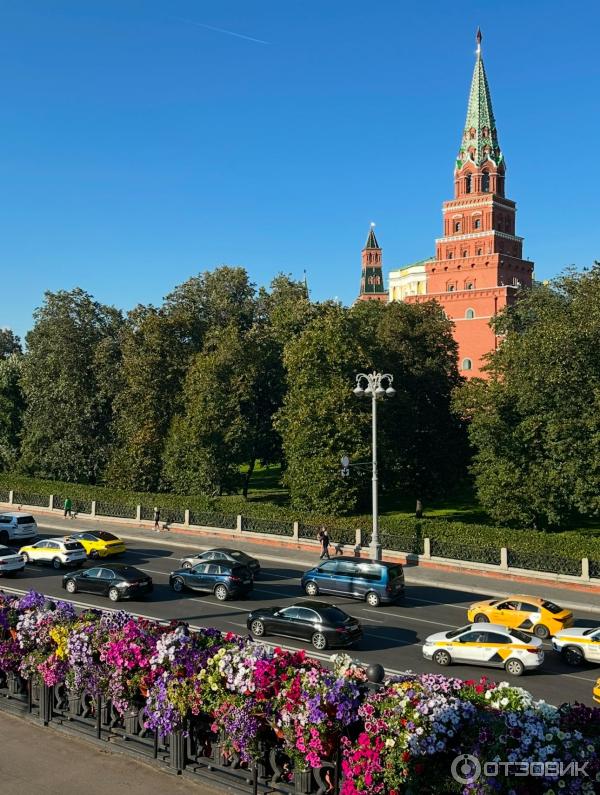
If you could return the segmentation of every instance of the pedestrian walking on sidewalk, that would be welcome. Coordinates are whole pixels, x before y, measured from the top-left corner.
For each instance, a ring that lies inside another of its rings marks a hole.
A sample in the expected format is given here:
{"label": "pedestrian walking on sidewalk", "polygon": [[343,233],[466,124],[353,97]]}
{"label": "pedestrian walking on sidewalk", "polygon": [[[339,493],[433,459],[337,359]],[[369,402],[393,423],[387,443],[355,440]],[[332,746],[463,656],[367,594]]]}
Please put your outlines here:
{"label": "pedestrian walking on sidewalk", "polygon": [[72,519],[72,504],[71,500],[68,496],[64,502],[64,518],[68,517]]}
{"label": "pedestrian walking on sidewalk", "polygon": [[319,537],[321,544],[321,552],[320,559],[326,558],[330,560],[329,548],[330,540],[329,536],[325,527],[323,527],[319,533]]}
{"label": "pedestrian walking on sidewalk", "polygon": [[154,527],[155,531],[160,531],[160,524],[159,526],[160,518],[160,510],[157,506],[156,508],[155,506],[153,515],[154,523]]}

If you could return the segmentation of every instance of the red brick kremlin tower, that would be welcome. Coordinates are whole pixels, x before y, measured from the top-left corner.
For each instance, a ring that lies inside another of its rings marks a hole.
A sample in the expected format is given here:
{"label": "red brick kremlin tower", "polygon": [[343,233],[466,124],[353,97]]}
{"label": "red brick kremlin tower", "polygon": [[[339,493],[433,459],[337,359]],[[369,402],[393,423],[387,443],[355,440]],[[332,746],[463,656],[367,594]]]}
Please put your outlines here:
{"label": "red brick kremlin tower", "polygon": [[481,375],[482,356],[498,347],[499,341],[489,325],[490,319],[506,306],[515,302],[520,287],[531,287],[533,263],[522,258],[523,239],[515,234],[516,203],[505,197],[505,161],[499,145],[490,93],[481,53],[481,33],[478,29],[476,59],[469,97],[465,126],[454,172],[454,199],[443,203],[443,236],[437,239],[435,257],[423,263],[425,283],[424,295],[407,295],[399,300],[414,302],[436,299],[455,325],[455,337],[459,346],[459,369],[465,377]]}
{"label": "red brick kremlin tower", "polygon": [[382,251],[378,244],[374,231],[375,224],[371,223],[370,231],[364,248],[362,251],[362,261],[361,284],[358,300],[375,300],[388,302],[388,294],[385,290],[382,269]]}

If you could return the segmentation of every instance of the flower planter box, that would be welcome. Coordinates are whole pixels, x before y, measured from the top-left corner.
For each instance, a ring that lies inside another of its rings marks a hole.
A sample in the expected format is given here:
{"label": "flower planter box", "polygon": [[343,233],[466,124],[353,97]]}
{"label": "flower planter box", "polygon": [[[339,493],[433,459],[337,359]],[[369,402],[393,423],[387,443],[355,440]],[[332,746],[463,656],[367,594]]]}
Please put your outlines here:
{"label": "flower planter box", "polygon": [[9,696],[18,696],[24,694],[23,684],[23,680],[18,674],[10,671],[7,675],[7,687]]}

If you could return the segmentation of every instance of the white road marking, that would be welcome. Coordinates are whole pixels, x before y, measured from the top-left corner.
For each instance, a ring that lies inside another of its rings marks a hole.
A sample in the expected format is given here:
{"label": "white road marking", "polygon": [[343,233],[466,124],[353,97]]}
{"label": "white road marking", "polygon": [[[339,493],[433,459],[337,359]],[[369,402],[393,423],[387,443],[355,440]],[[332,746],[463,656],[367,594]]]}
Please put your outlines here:
{"label": "white road marking", "polygon": [[394,616],[392,617],[414,621],[419,622],[426,623],[438,626],[444,626],[453,628],[457,628],[462,625],[454,625],[443,622],[429,620],[421,618],[411,616],[401,613],[395,613],[387,612],[379,610],[364,608],[365,612],[371,612],[380,614]]}

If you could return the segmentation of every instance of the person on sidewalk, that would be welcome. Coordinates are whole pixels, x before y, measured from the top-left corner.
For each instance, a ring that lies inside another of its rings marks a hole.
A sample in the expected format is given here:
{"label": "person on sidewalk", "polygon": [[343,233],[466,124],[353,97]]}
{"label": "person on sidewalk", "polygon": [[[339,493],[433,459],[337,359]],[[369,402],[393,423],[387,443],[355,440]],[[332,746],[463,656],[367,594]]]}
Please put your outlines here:
{"label": "person on sidewalk", "polygon": [[321,544],[322,551],[319,559],[325,558],[330,559],[329,549],[330,539],[328,534],[326,528],[323,527],[320,532],[319,536]]}
{"label": "person on sidewalk", "polygon": [[72,503],[71,498],[67,497],[64,502],[64,518],[68,518],[66,517],[72,518]]}
{"label": "person on sidewalk", "polygon": [[155,507],[153,516],[154,522],[154,530],[158,532],[159,530],[160,532],[160,524],[159,526],[160,518],[160,511],[159,507]]}

